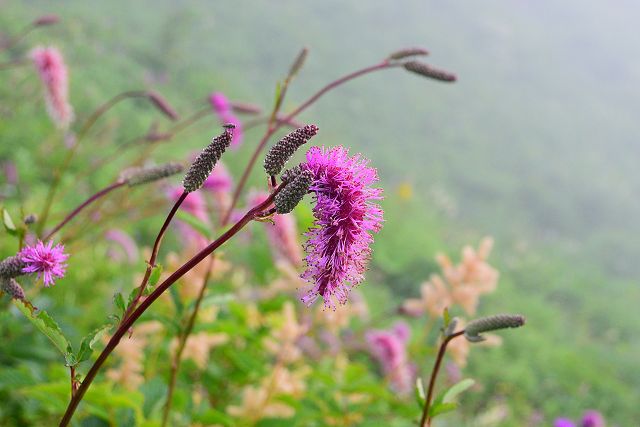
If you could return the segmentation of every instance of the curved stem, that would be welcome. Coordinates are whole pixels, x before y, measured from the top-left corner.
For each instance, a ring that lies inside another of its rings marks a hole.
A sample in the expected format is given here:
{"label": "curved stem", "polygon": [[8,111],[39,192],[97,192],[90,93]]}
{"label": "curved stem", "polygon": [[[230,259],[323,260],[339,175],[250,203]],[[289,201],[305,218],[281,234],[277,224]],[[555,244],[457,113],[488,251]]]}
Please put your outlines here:
{"label": "curved stem", "polygon": [[333,81],[322,88],[313,95],[296,109],[281,119],[271,123],[252,155],[243,173],[234,193],[229,213],[224,217],[227,221],[230,213],[236,205],[243,190],[247,182],[249,176],[257,160],[269,139],[283,124],[288,123],[294,118],[314,103],[325,94],[331,90],[351,80],[375,71],[401,66],[401,63],[394,63],[384,60],[381,63],[358,70]]}
{"label": "curved stem", "polygon": [[45,200],[41,214],[39,224],[37,230],[37,234],[41,234],[44,227],[56,192],[59,186],[62,177],[66,171],[70,164],[72,159],[79,147],[81,142],[88,132],[100,117],[116,104],[122,100],[133,97],[139,97],[146,96],[147,92],[143,91],[127,91],[117,95],[99,107],[88,117],[83,126],[78,133],[75,145],[69,150],[60,168],[55,172]]}
{"label": "curved stem", "polygon": [[427,395],[424,404],[422,416],[419,425],[422,427],[426,427],[430,426],[429,410],[434,391],[436,379],[449,342],[455,338],[463,335],[465,331],[463,330],[445,337],[440,346],[437,356],[430,378]]}
{"label": "curved stem", "polygon": [[90,369],[71,400],[59,425],[60,427],[64,427],[68,425],[79,403],[102,366],[112,352],[129,329],[140,317],[164,292],[189,271],[223,244],[229,240],[266,208],[271,205],[275,196],[284,186],[280,186],[262,203],[249,210],[240,220],[213,242],[189,260],[168,277],[149,294],[130,315],[124,318],[111,338]]}
{"label": "curved stem", "polygon": [[112,191],[126,184],[125,182],[117,182],[96,193],[90,197],[77,207],[71,212],[58,224],[50,231],[44,236],[42,240],[47,240],[64,226],[71,220],[81,211],[95,201]]}
{"label": "curved stem", "polygon": [[136,306],[143,295],[149,280],[152,271],[156,264],[155,264],[159,250],[160,245],[164,235],[166,232],[170,223],[177,212],[180,206],[185,200],[189,193],[185,191],[183,192],[172,208],[159,231],[154,243],[151,255],[147,264],[147,268],[137,294],[135,298],[127,308],[122,318],[121,323],[122,323]]}
{"label": "curved stem", "polygon": [[11,38],[4,44],[0,46],[0,52],[10,49],[18,43],[28,35],[31,31],[35,29],[35,25],[31,24],[23,28],[18,34]]}

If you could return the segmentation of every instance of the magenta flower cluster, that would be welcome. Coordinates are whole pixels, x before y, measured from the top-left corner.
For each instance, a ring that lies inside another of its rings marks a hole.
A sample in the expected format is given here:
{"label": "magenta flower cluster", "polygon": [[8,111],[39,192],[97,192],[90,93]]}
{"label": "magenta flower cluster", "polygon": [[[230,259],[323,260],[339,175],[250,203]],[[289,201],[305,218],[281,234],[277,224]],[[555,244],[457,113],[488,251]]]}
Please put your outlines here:
{"label": "magenta flower cluster", "polygon": [[308,254],[306,258],[307,268],[301,277],[313,285],[301,299],[306,305],[310,305],[319,297],[323,298],[325,307],[335,308],[334,298],[338,303],[344,304],[348,297],[350,289],[361,282],[371,253],[370,245],[373,240],[371,233],[378,232],[382,225],[382,210],[374,201],[382,199],[382,189],[371,187],[378,179],[376,170],[367,166],[368,161],[359,155],[350,157],[347,149],[339,146],[331,149],[312,147],[307,153],[303,167],[312,172],[315,178],[309,190],[314,193],[315,203],[313,210],[315,219],[314,226],[305,234],[308,238],[305,248]]}
{"label": "magenta flower cluster", "polygon": [[[605,427],[606,425],[605,420],[601,413],[595,410],[587,410],[583,415],[582,419],[578,425],[580,427]],[[571,419],[565,418],[557,418],[554,422],[553,427],[576,427],[576,423],[574,423]]]}
{"label": "magenta flower cluster", "polygon": [[51,240],[46,245],[40,240],[33,246],[26,246],[19,252],[18,256],[25,265],[22,270],[23,273],[37,273],[37,278],[43,277],[43,282],[46,288],[54,284],[56,279],[64,277],[66,270],[66,266],[65,262],[69,257],[64,251],[64,247],[61,243],[54,246]]}
{"label": "magenta flower cluster", "polygon": [[410,330],[408,325],[403,322],[398,322],[389,330],[372,330],[366,334],[366,338],[370,353],[379,363],[385,376],[395,391],[401,394],[408,394],[413,388],[416,372],[415,366],[411,364],[408,357],[407,346],[410,335]]}
{"label": "magenta flower cluster", "polygon": [[235,125],[234,136],[231,142],[231,147],[236,147],[241,145],[243,138],[243,133],[242,124],[238,117],[234,114],[232,104],[224,94],[220,92],[214,92],[208,97],[212,108],[220,120],[221,124],[231,124]]}
{"label": "magenta flower cluster", "polygon": [[30,57],[33,61],[42,82],[45,88],[45,96],[48,113],[59,128],[66,129],[74,118],[73,110],[68,100],[68,76],[67,69],[60,51],[54,47],[37,47],[31,51]]}

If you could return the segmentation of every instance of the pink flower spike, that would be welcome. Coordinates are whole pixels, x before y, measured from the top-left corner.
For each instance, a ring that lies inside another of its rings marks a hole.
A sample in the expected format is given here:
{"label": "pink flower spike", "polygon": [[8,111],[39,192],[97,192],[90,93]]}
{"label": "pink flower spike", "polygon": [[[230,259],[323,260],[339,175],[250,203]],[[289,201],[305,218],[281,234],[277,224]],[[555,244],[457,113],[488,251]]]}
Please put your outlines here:
{"label": "pink flower spike", "polygon": [[214,111],[218,116],[222,116],[230,112],[232,108],[231,104],[227,98],[223,93],[219,92],[213,92],[209,97],[209,101]]}
{"label": "pink flower spike", "polygon": [[236,127],[233,130],[233,138],[231,142],[231,147],[236,148],[242,144],[243,140],[243,127],[242,123],[238,117],[232,113],[228,112],[220,117],[221,121],[221,124],[232,124]]}
{"label": "pink flower spike", "polygon": [[45,98],[49,115],[57,126],[62,129],[67,129],[74,118],[73,110],[68,100],[68,76],[67,69],[60,51],[54,47],[36,47],[31,51],[30,56],[33,61],[41,80],[45,87]]}
{"label": "pink flower spike", "polygon": [[68,258],[68,254],[64,253],[64,245],[58,244],[54,247],[52,241],[48,241],[46,245],[41,241],[39,241],[33,246],[26,246],[17,254],[25,265],[22,271],[25,273],[37,273],[37,278],[43,277],[43,282],[45,287],[53,286],[56,279],[64,277],[67,265],[64,263]]}
{"label": "pink flower spike", "polygon": [[314,181],[309,190],[315,194],[315,206],[313,210],[315,220],[314,227],[306,233],[308,240],[305,246],[307,268],[301,277],[312,284],[306,295],[302,299],[303,303],[310,305],[319,297],[323,298],[325,307],[335,308],[334,299],[342,305],[346,302],[351,288],[362,282],[371,250],[369,246],[373,241],[372,233],[378,232],[382,225],[382,209],[372,201],[382,199],[382,190],[370,186],[378,180],[376,170],[367,166],[368,161],[359,155],[350,157],[347,149],[340,146],[330,149],[312,147],[308,152],[303,166],[314,174]]}
{"label": "pink flower spike", "polygon": [[366,340],[371,354],[378,362],[384,375],[388,379],[394,390],[403,395],[410,393],[413,387],[416,372],[414,367],[409,360],[406,347],[410,332],[407,325],[403,323],[398,323],[390,330],[372,330],[366,333]]}
{"label": "pink flower spike", "polygon": [[231,124],[235,125],[235,129],[233,131],[233,138],[231,142],[231,147],[237,147],[241,145],[243,138],[243,132],[241,120],[233,113],[233,105],[223,93],[219,92],[214,92],[209,97],[209,101],[213,110],[222,124]]}

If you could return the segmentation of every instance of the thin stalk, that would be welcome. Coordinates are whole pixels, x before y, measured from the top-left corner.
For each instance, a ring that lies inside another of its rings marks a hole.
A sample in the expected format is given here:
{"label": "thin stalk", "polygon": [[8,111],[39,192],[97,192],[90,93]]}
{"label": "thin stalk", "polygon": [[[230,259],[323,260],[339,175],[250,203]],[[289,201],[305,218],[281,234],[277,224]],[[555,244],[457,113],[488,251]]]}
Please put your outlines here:
{"label": "thin stalk", "polygon": [[287,115],[281,120],[275,121],[275,123],[271,123],[252,155],[243,173],[234,193],[229,213],[225,216],[225,220],[227,220],[231,212],[237,203],[242,192],[248,180],[250,174],[258,158],[265,147],[269,139],[283,124],[288,123],[294,118],[314,103],[325,94],[331,90],[351,80],[375,71],[401,66],[403,63],[394,63],[384,60],[381,63],[358,70],[333,81],[322,88],[313,95],[296,109]]}
{"label": "thin stalk", "polygon": [[177,377],[181,363],[181,359],[187,340],[193,329],[198,312],[205,294],[211,271],[215,261],[215,257],[213,256],[209,259],[209,264],[205,275],[193,309],[191,312],[184,329],[178,338],[178,345],[172,361],[166,402],[163,411],[162,423],[161,426],[166,427],[171,409],[174,391],[176,385]]}
{"label": "thin stalk", "polygon": [[0,70],[2,70],[14,68],[27,65],[30,64],[28,60],[24,58],[20,58],[6,62],[0,63]]}
{"label": "thin stalk", "polygon": [[54,198],[60,183],[62,177],[69,166],[73,157],[78,149],[82,140],[100,117],[119,102],[127,98],[148,96],[146,91],[127,91],[117,95],[96,109],[87,119],[77,135],[76,143],[72,148],[68,150],[67,154],[60,168],[55,172],[44,203],[37,230],[37,234],[41,234],[44,228]]}
{"label": "thin stalk", "polygon": [[90,197],[77,207],[71,212],[58,224],[50,231],[44,236],[42,240],[48,240],[49,238],[63,227],[85,208],[97,200],[114,190],[125,185],[127,183],[119,181],[119,182],[114,183],[96,193]]}
{"label": "thin stalk", "polygon": [[148,262],[146,271],[136,296],[127,309],[122,317],[121,324],[124,322],[127,317],[136,306],[143,295],[147,285],[153,269],[156,265],[156,261],[162,239],[167,230],[170,223],[177,212],[180,206],[185,200],[189,193],[185,191],[183,192],[170,211],[156,237],[150,257]]}
{"label": "thin stalk", "polygon": [[11,38],[4,44],[0,46],[0,52],[10,49],[18,43],[28,35],[32,31],[36,28],[33,24],[29,24],[21,30],[18,34]]}
{"label": "thin stalk", "polygon": [[284,186],[280,186],[262,203],[249,210],[244,216],[227,231],[175,271],[149,294],[130,315],[124,318],[111,338],[90,369],[71,400],[59,425],[61,427],[68,426],[77,407],[95,377],[106,360],[129,329],[162,294],[188,272],[222,245],[234,236],[265,209],[271,205],[275,196]]}
{"label": "thin stalk", "polygon": [[420,427],[429,427],[431,424],[431,420],[429,417],[429,411],[434,392],[436,379],[449,342],[457,337],[463,335],[465,331],[463,330],[445,337],[440,346],[434,366],[431,374],[426,398],[420,423],[419,422]]}

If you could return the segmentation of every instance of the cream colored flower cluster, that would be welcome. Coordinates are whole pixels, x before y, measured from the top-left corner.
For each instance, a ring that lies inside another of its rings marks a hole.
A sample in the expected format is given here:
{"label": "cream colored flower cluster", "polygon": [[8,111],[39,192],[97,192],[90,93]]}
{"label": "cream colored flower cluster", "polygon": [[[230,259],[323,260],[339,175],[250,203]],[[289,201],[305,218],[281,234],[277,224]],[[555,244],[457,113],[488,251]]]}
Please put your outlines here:
{"label": "cream colored flower cluster", "polygon": [[477,251],[468,245],[462,251],[462,261],[456,265],[445,255],[438,255],[436,259],[442,271],[442,275],[434,274],[421,287],[421,298],[406,300],[402,306],[402,312],[414,316],[419,316],[426,312],[430,317],[435,318],[442,316],[444,309],[457,304],[469,315],[475,315],[481,295],[493,292],[496,288],[499,276],[499,272],[486,262],[493,245],[493,239],[487,237],[482,240]]}

